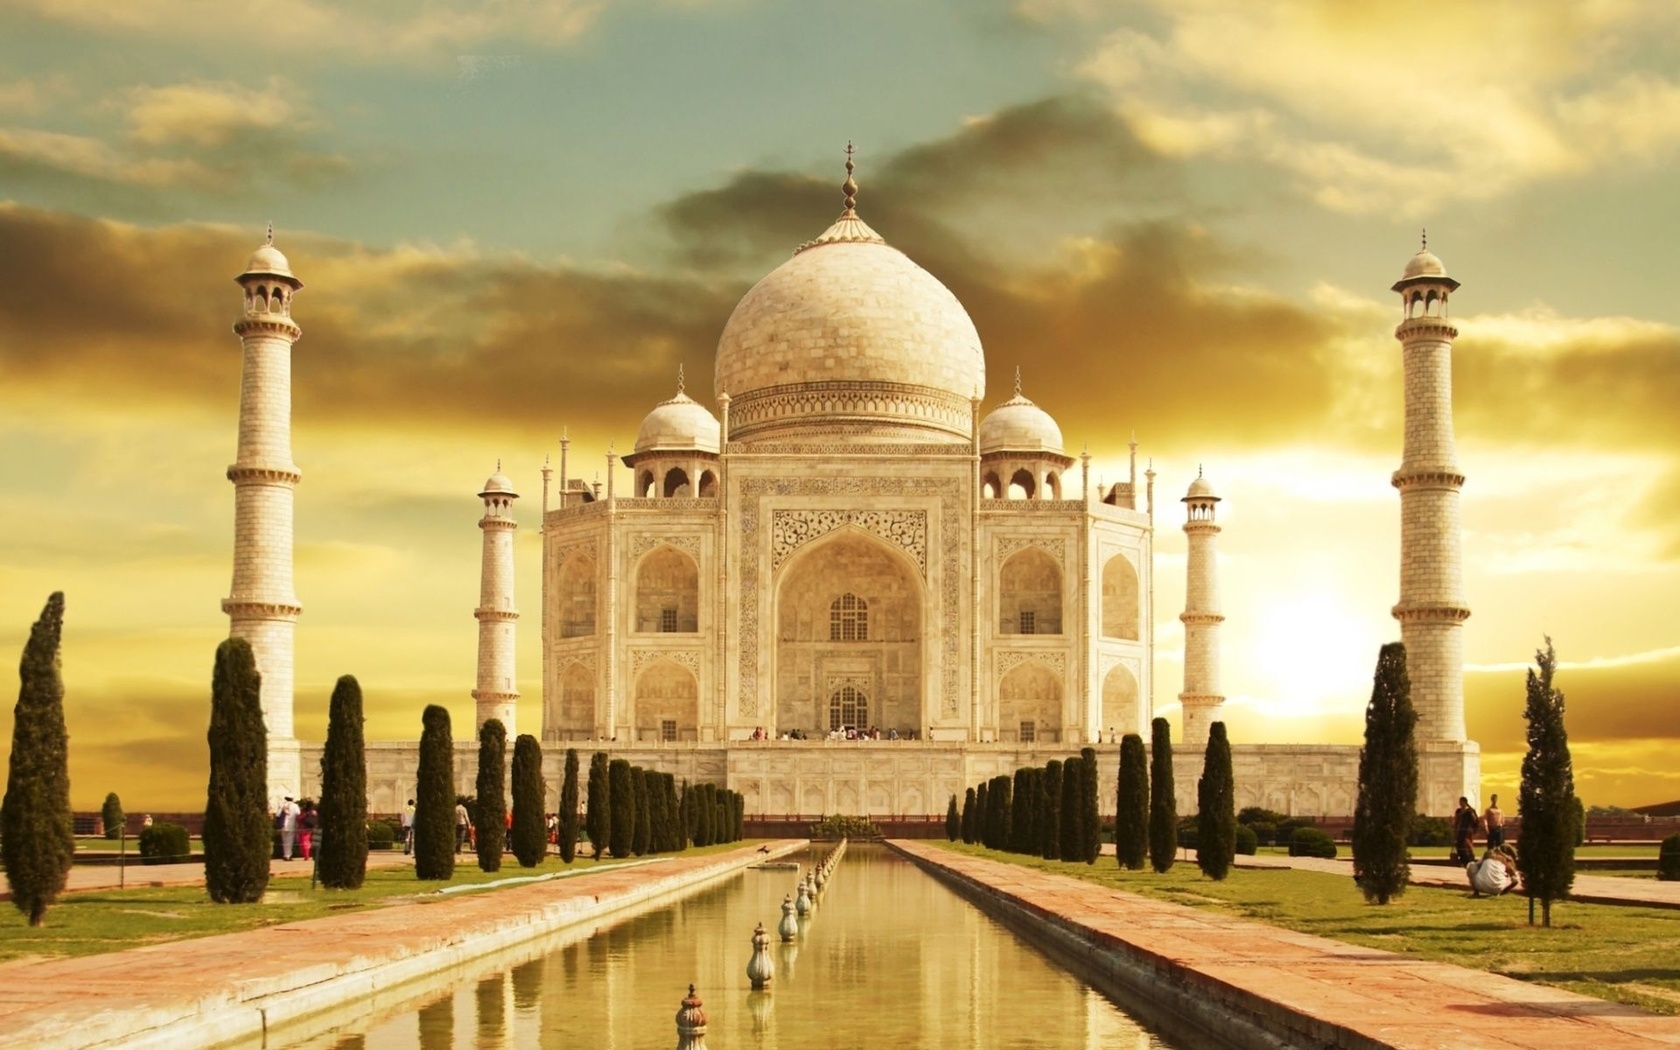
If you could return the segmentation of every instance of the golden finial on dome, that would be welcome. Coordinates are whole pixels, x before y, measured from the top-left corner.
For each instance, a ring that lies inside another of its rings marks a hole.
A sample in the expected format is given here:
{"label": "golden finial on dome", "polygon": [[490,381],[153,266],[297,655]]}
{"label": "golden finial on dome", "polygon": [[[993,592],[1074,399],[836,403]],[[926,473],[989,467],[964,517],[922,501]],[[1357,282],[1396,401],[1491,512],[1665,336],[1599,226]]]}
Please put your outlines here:
{"label": "golden finial on dome", "polygon": [[1014,396],[1019,399],[1022,395],[1022,383],[1020,366],[1016,366],[1014,378]]}
{"label": "golden finial on dome", "polygon": [[683,395],[685,391],[684,365],[679,362],[678,381],[678,395]]}
{"label": "golden finial on dome", "polygon": [[274,225],[271,219],[267,226],[266,243],[272,246],[274,238]]}
{"label": "golden finial on dome", "polygon": [[1424,226],[1421,230],[1421,252],[1427,252],[1427,230]]}
{"label": "golden finial on dome", "polygon": [[855,205],[858,186],[853,177],[855,166],[853,159],[854,151],[853,143],[849,140],[846,149],[846,160],[845,165],[847,176],[843,184],[844,202],[844,215],[855,216]]}

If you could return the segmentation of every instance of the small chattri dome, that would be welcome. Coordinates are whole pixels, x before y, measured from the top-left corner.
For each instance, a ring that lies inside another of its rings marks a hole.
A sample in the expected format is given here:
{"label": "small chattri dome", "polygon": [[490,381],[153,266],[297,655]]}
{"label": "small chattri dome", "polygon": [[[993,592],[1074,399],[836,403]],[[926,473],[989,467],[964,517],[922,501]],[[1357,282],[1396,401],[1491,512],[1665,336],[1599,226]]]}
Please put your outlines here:
{"label": "small chattri dome", "polygon": [[643,420],[635,444],[635,453],[654,451],[698,451],[716,453],[720,451],[721,426],[710,411],[689,397],[680,389],[674,397],[657,405]]}
{"label": "small chattri dome", "polygon": [[500,472],[500,463],[498,463],[497,472],[491,475],[484,484],[480,497],[487,497],[499,495],[511,498],[518,498],[510,479]]}
{"label": "small chattri dome", "polygon": [[1443,277],[1447,275],[1444,265],[1438,257],[1424,249],[1415,254],[1408,262],[1404,270],[1403,279],[1408,279],[1420,277]]}
{"label": "small chattri dome", "polygon": [[1219,501],[1220,500],[1211,484],[1201,474],[1199,469],[1198,476],[1191,483],[1184,501],[1199,500]]}
{"label": "small chattri dome", "polygon": [[988,413],[981,422],[979,430],[980,453],[985,454],[995,452],[1048,452],[1060,455],[1063,449],[1062,434],[1053,417],[1021,394],[1017,386],[1016,395]]}

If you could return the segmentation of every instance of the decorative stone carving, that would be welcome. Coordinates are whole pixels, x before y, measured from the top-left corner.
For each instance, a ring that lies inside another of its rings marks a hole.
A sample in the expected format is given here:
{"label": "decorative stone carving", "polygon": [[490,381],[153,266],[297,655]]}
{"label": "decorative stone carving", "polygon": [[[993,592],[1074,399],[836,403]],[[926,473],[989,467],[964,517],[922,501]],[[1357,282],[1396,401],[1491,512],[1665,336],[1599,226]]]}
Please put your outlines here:
{"label": "decorative stone carving", "polygon": [[598,549],[596,540],[590,539],[579,542],[572,543],[557,547],[553,553],[553,564],[557,566],[562,565],[575,554],[582,553],[598,560]]}
{"label": "decorative stone carving", "polygon": [[959,710],[960,619],[962,560],[964,487],[958,479],[881,477],[869,478],[776,477],[744,479],[740,484],[741,501],[739,513],[741,552],[738,685],[737,710],[742,719],[757,717],[759,706],[759,666],[761,585],[759,549],[763,499],[780,496],[936,496],[939,500],[940,602],[943,628],[940,632],[941,662],[940,706],[943,717],[955,717]]}
{"label": "decorative stone carving", "polygon": [[696,679],[700,678],[701,655],[700,650],[688,649],[681,650],[648,648],[631,650],[631,679],[637,678],[648,665],[660,660],[670,660],[685,668],[695,675]]}
{"label": "decorative stone carving", "polygon": [[1038,661],[1060,676],[1064,676],[1066,672],[1066,653],[1058,651],[1013,650],[998,651],[995,664],[997,677],[1001,679],[1017,666],[1028,661]]}
{"label": "decorative stone carving", "polygon": [[638,533],[631,537],[631,561],[635,562],[651,551],[660,546],[668,545],[685,552],[699,562],[701,557],[701,538],[697,535],[665,535]]}
{"label": "decorative stone carving", "polygon": [[910,554],[923,578],[927,576],[927,514],[921,511],[824,510],[777,510],[772,513],[771,536],[771,572],[778,570],[789,556],[806,543],[846,526],[856,526],[884,539]]}
{"label": "decorative stone carving", "polygon": [[1005,537],[997,540],[997,560],[999,564],[1013,554],[1029,547],[1037,547],[1043,550],[1053,558],[1059,566],[1066,566],[1066,549],[1065,540],[1058,538],[1032,537]]}

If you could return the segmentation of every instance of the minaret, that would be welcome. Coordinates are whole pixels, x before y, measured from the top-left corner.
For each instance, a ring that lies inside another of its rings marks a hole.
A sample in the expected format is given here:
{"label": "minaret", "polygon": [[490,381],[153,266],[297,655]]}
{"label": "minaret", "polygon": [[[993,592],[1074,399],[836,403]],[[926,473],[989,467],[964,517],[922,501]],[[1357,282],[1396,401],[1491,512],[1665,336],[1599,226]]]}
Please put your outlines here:
{"label": "minaret", "polygon": [[1221,719],[1224,697],[1220,690],[1220,661],[1219,628],[1225,618],[1220,611],[1216,558],[1216,538],[1222,530],[1215,520],[1216,504],[1221,501],[1199,470],[1182,501],[1186,504],[1187,564],[1186,607],[1180,618],[1185,630],[1183,689],[1179,696],[1182,707],[1183,746],[1198,752],[1206,747],[1210,724]]}
{"label": "minaret", "polygon": [[510,740],[517,737],[516,712],[519,695],[515,687],[516,625],[518,614],[514,606],[514,574],[513,541],[517,526],[512,513],[512,503],[518,497],[509,479],[502,474],[499,460],[496,472],[486,482],[480,494],[486,509],[478,525],[482,531],[481,600],[474,614],[479,623],[479,634],[476,687],[471,694],[476,703],[476,725],[481,728],[492,717],[502,722]]}
{"label": "minaret", "polygon": [[303,287],[284,255],[273,246],[272,224],[266,242],[255,250],[237,281],[244,291],[243,317],[232,326],[243,347],[242,384],[236,461],[225,473],[235,487],[234,567],[230,593],[221,606],[230,619],[230,635],[250,642],[262,680],[260,696],[270,743],[268,771],[271,795],[299,794],[301,770],[293,730],[294,631],[301,609],[293,588],[294,490],[301,477],[291,452],[291,348],[302,332],[290,315],[293,296]]}
{"label": "minaret", "polygon": [[1448,276],[1441,261],[1427,250],[1427,239],[1406,266],[1402,278],[1392,289],[1402,296],[1403,319],[1394,332],[1402,346],[1404,385],[1404,450],[1402,464],[1391,478],[1401,497],[1401,548],[1400,601],[1391,611],[1402,627],[1419,743],[1465,741],[1462,623],[1471,615],[1463,595],[1459,493],[1465,479],[1457,464],[1452,417],[1452,343],[1458,332],[1448,319],[1447,298],[1460,284]]}

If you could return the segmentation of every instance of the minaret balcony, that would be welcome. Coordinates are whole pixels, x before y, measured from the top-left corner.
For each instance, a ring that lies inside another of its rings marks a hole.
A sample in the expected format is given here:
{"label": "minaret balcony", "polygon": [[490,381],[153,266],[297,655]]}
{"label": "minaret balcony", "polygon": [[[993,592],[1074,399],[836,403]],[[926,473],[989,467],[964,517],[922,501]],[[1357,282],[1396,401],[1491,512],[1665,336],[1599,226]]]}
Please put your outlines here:
{"label": "minaret balcony", "polygon": [[1392,474],[1391,483],[1397,490],[1416,489],[1443,489],[1456,491],[1464,485],[1465,475],[1450,467],[1422,468],[1407,469],[1403,467]]}
{"label": "minaret balcony", "polygon": [[227,479],[236,484],[247,483],[278,485],[297,485],[301,479],[301,471],[295,466],[287,467],[263,464],[236,464],[228,466],[226,473]]}
{"label": "minaret balcony", "polygon": [[1469,618],[1471,614],[1469,608],[1456,602],[1403,602],[1394,606],[1391,611],[1394,618],[1403,623],[1461,623]]}
{"label": "minaret balcony", "polygon": [[221,607],[224,613],[236,620],[296,620],[301,613],[301,606],[294,603],[266,601],[255,599],[238,599],[230,597],[222,600]]}
{"label": "minaret balcony", "polygon": [[511,610],[484,608],[479,608],[474,611],[475,618],[481,622],[516,622],[520,615],[517,611]]}
{"label": "minaret balcony", "polygon": [[1395,329],[1395,337],[1403,343],[1418,339],[1429,339],[1450,341],[1456,338],[1458,334],[1457,327],[1441,316],[1420,316],[1403,320]]}

